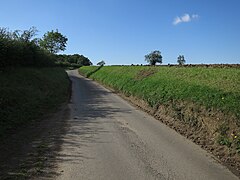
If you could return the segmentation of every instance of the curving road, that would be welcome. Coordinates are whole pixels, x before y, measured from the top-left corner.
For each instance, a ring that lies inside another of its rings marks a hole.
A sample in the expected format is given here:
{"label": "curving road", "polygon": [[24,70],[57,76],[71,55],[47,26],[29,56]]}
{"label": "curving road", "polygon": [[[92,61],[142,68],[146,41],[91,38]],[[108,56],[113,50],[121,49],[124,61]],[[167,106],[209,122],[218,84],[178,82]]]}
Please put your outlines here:
{"label": "curving road", "polygon": [[132,106],[115,94],[104,88],[100,85],[79,75],[75,69],[74,71],[68,71],[69,76],[72,81],[72,98],[70,106],[71,112],[71,117],[68,123],[70,127],[67,133],[63,138],[63,142],[62,149],[59,155],[58,168],[57,172],[60,174],[56,179],[77,179],[116,180],[120,179],[124,180],[159,179],[200,180],[232,180],[239,179],[226,168],[216,162],[211,155],[207,153],[198,146],[194,144],[154,118]]}

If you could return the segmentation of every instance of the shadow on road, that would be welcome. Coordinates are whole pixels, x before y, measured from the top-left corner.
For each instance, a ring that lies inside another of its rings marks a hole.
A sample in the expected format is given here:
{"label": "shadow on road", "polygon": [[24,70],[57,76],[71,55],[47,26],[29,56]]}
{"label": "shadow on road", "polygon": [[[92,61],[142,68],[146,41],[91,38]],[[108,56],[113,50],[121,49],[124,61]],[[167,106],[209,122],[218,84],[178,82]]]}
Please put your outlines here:
{"label": "shadow on road", "polygon": [[[48,178],[56,177],[61,172],[57,172],[57,164],[65,162],[74,163],[78,163],[84,158],[95,158],[84,156],[81,152],[81,148],[92,143],[108,143],[99,140],[98,135],[105,133],[109,133],[109,131],[103,128],[100,124],[108,123],[112,123],[112,121],[104,119],[111,119],[112,115],[118,112],[123,112],[124,110],[110,106],[109,103],[110,99],[106,97],[112,93],[105,90],[96,85],[89,80],[78,76],[76,71],[70,71],[69,76],[72,82],[72,98],[70,103],[61,107],[57,113],[47,116],[43,119],[41,121],[35,122],[25,127],[23,131],[14,133],[2,141],[0,147],[1,156],[0,157],[0,179],[31,179],[35,177]],[[65,149],[62,151],[63,145]],[[74,72],[76,74],[70,74]]]}
{"label": "shadow on road", "polygon": [[47,178],[55,176],[62,172],[58,169],[59,172],[56,172],[57,168],[56,165],[61,163],[68,164],[80,163],[84,159],[93,159],[95,158],[82,153],[82,148],[86,147],[91,146],[92,143],[96,144],[109,143],[109,142],[100,140],[99,136],[103,134],[111,135],[109,131],[103,127],[105,123],[114,123],[113,114],[115,118],[117,113],[122,112],[126,113],[130,113],[130,111],[126,109],[122,108],[116,108],[111,100],[111,96],[108,96],[113,93],[106,90],[95,84],[95,83],[88,79],[69,74],[70,78],[72,82],[72,96],[71,101],[69,105],[70,109],[70,117],[66,123],[67,130],[62,134],[54,138],[58,143],[59,148],[54,149],[52,153],[53,155],[52,162],[48,163],[51,165],[52,172],[50,171],[41,174],[41,178]]}

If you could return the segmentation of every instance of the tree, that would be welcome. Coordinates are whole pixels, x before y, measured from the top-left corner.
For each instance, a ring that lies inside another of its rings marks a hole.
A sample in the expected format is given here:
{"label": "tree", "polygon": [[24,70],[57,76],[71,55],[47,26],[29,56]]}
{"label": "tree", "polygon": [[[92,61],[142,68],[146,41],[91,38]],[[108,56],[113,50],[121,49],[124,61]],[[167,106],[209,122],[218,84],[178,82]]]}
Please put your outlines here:
{"label": "tree", "polygon": [[105,61],[101,60],[103,61],[98,62],[97,65],[102,66],[104,66],[106,64]]}
{"label": "tree", "polygon": [[180,65],[184,65],[186,61],[183,55],[179,55],[177,59],[177,63]]}
{"label": "tree", "polygon": [[63,66],[67,65],[68,66],[74,65],[79,66],[87,66],[92,65],[92,62],[86,57],[82,55],[78,54],[69,55],[63,54],[59,54],[61,55],[55,55],[56,61],[57,64]]}
{"label": "tree", "polygon": [[150,53],[146,55],[145,56],[145,61],[146,61],[151,65],[155,65],[156,63],[160,63],[161,64],[162,63],[162,59],[161,52],[157,50],[153,51]]}
{"label": "tree", "polygon": [[24,42],[32,42],[36,43],[37,42],[37,38],[33,38],[37,35],[38,29],[37,31],[36,27],[32,27],[28,30],[19,31],[21,30],[15,30],[12,35],[13,37],[13,39],[18,40]]}
{"label": "tree", "polygon": [[48,30],[47,34],[46,32],[41,40],[40,38],[39,44],[41,47],[47,50],[51,53],[53,53],[55,54],[60,51],[64,51],[66,48],[66,46],[68,39],[56,30],[54,33],[53,29],[50,33]]}
{"label": "tree", "polygon": [[35,38],[34,38],[37,34],[38,31],[36,27],[32,26],[29,30],[25,30],[21,31],[22,30],[16,30],[12,32],[10,31],[6,28],[0,28],[0,38],[2,38],[10,40],[29,43],[29,42],[34,43],[37,45],[37,40],[39,39]]}

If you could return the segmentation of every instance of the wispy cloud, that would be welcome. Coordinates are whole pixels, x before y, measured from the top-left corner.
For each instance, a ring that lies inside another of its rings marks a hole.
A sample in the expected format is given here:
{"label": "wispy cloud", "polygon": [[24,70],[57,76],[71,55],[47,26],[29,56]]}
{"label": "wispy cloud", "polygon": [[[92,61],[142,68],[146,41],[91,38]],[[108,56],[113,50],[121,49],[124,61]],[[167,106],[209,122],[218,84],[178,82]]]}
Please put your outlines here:
{"label": "wispy cloud", "polygon": [[187,14],[183,14],[185,15],[178,17],[180,16],[175,17],[174,22],[173,20],[173,25],[176,25],[182,23],[186,23],[199,18],[199,15],[195,14],[190,15],[186,13]]}

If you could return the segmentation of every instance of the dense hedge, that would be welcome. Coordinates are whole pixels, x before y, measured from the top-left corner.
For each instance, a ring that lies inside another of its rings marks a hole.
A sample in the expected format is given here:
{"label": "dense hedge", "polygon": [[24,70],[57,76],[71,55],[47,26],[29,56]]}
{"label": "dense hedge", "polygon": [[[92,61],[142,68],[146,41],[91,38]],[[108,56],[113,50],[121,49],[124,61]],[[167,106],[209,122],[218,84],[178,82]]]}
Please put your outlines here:
{"label": "dense hedge", "polygon": [[56,66],[65,67],[69,67],[78,68],[82,66],[87,66],[92,65],[92,62],[86,57],[80,54],[68,55],[63,54],[61,55],[54,54],[43,48],[39,45],[40,39],[35,38],[36,33],[37,31],[35,27],[33,27],[28,30],[20,31],[21,30],[9,31],[8,29],[0,27],[0,68],[9,67],[27,66],[36,67]]}
{"label": "dense hedge", "polygon": [[35,66],[39,67],[48,66],[53,66],[54,64],[54,59],[55,59],[54,55],[43,49],[38,45],[38,39],[34,38],[36,34],[37,30],[33,27],[28,30],[20,31],[17,30],[12,32],[8,30],[5,28],[0,28],[0,68],[6,67],[27,66]]}
{"label": "dense hedge", "polygon": [[33,42],[26,42],[18,40],[16,40],[8,38],[0,37],[0,67],[24,66],[53,66],[54,64],[54,56],[46,51],[42,49]]}

